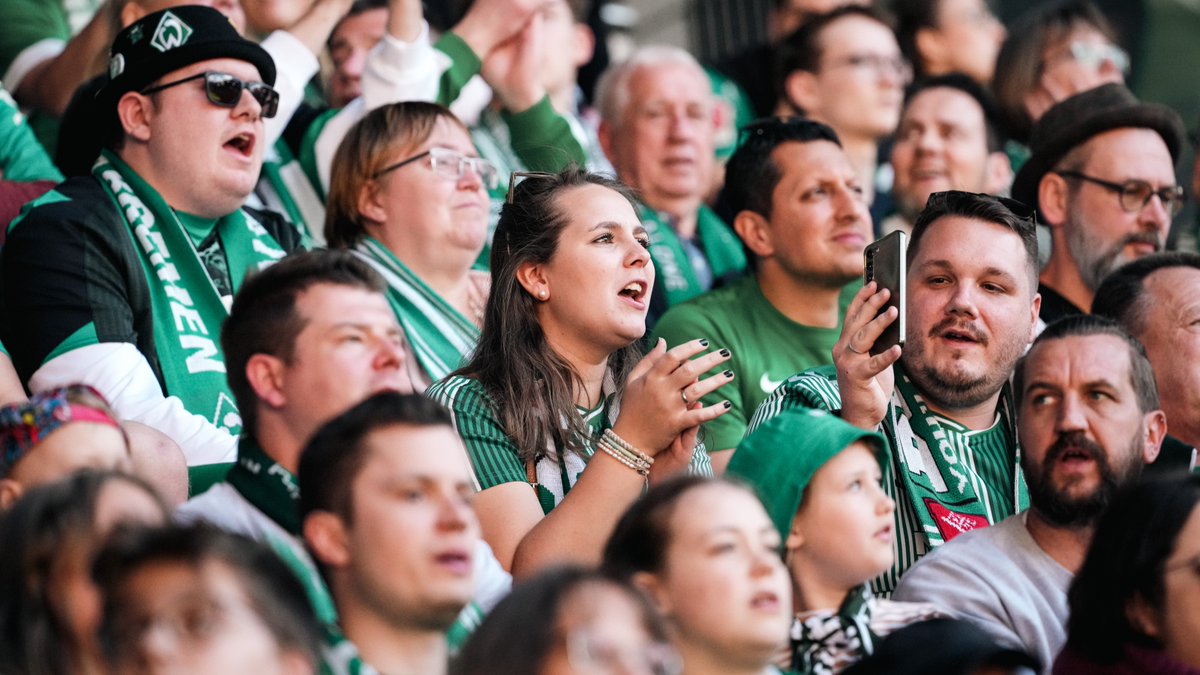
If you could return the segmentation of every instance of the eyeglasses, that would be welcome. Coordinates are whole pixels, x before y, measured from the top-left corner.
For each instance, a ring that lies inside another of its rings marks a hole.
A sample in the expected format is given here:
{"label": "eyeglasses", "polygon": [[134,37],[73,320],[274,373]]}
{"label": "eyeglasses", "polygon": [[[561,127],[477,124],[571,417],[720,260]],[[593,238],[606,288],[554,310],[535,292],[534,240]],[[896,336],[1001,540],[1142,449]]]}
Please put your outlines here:
{"label": "eyeglasses", "polygon": [[141,90],[141,94],[150,95],[178,85],[196,80],[203,79],[206,94],[209,101],[215,105],[234,109],[240,102],[243,89],[248,90],[261,107],[261,118],[273,118],[278,111],[279,93],[272,87],[262,82],[246,82],[230,74],[212,71],[207,71],[196,75]]}
{"label": "eyeglasses", "polygon": [[1147,182],[1139,180],[1131,180],[1118,184],[1074,171],[1055,171],[1055,173],[1066,178],[1076,179],[1095,184],[1119,195],[1120,204],[1126,212],[1135,213],[1141,211],[1150,201],[1156,195],[1173,218],[1183,207],[1184,192],[1182,186],[1170,186],[1156,189]]}
{"label": "eyeglasses", "polygon": [[371,178],[378,178],[387,173],[428,157],[430,167],[437,176],[454,180],[462,179],[468,167],[479,177],[485,188],[492,190],[498,186],[498,169],[489,161],[479,157],[472,157],[444,148],[431,148],[431,149],[401,161],[387,166],[373,174]]}
{"label": "eyeglasses", "polygon": [[572,667],[582,672],[618,672],[645,673],[649,675],[676,675],[682,671],[682,665],[678,655],[670,645],[663,643],[652,643],[646,647],[632,648],[616,644],[586,629],[573,630],[567,638],[567,657]]}
{"label": "eyeglasses", "polygon": [[908,63],[901,57],[892,57],[875,54],[853,54],[827,64],[824,68],[829,69],[847,66],[861,73],[869,71],[877,77],[888,75],[894,76],[905,83],[910,82],[912,75],[912,70]]}
{"label": "eyeglasses", "polygon": [[532,179],[550,178],[556,175],[554,173],[529,171],[530,172],[512,172],[510,175],[509,187],[506,195],[506,203],[512,204],[514,199],[514,193],[516,186],[526,179]]}
{"label": "eyeglasses", "polygon": [[1101,44],[1079,41],[1075,41],[1069,44],[1069,51],[1071,58],[1088,68],[1098,70],[1105,61],[1110,62],[1114,68],[1127,75],[1130,67],[1130,57],[1125,51],[1116,45],[1108,44]]}

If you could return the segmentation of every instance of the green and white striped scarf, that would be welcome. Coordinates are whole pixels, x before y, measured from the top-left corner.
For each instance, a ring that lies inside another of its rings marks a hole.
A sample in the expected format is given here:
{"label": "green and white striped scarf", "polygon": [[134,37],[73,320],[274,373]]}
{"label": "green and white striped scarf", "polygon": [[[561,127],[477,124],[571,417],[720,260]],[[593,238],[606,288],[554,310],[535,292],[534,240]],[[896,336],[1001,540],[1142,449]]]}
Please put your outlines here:
{"label": "green and white striped scarf", "polygon": [[[154,343],[167,395],[179,397],[187,410],[236,435],[240,434],[241,420],[226,380],[226,366],[217,342],[221,324],[229,312],[203,265],[192,242],[173,210],[160,195],[116,155],[105,149],[92,171],[111,197],[125,221],[147,280],[154,319]],[[247,272],[262,269],[284,257],[285,252],[259,223],[240,209],[218,220],[216,226],[235,293]]]}
{"label": "green and white striped scarf", "polygon": [[441,380],[461,364],[476,346],[480,333],[478,328],[430,288],[376,239],[368,237],[360,242],[352,249],[354,254],[366,262],[382,275],[388,285],[387,298],[400,323],[421,367],[429,376],[431,381]]}
{"label": "green and white striped scarf", "polygon": [[[668,306],[674,306],[709,290],[701,286],[681,241],[663,214],[643,205],[639,214],[650,241],[650,252],[655,264],[656,273],[666,293]],[[705,256],[711,268],[714,280],[745,270],[747,263],[741,242],[721,219],[706,206],[700,206],[697,218],[697,233]]]}

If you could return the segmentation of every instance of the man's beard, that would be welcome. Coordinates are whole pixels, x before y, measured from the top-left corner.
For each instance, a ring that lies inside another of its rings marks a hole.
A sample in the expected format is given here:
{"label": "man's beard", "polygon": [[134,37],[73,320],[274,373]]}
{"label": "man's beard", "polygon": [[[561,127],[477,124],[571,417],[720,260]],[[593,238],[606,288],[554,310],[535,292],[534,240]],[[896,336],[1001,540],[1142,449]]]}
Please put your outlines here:
{"label": "man's beard", "polygon": [[[946,319],[935,326],[928,335],[909,342],[903,347],[902,364],[922,397],[937,408],[944,410],[965,409],[982,404],[997,393],[1008,379],[1016,362],[1024,351],[1024,343],[1012,345],[997,345],[996,363],[994,368],[979,374],[970,374],[958,372],[941,372],[930,362],[926,341],[959,323],[951,319]],[[972,330],[976,339],[985,347],[998,336],[986,336]]]}
{"label": "man's beard", "polygon": [[[1137,478],[1142,470],[1141,449],[1144,426],[1140,425],[1127,449],[1120,450],[1127,459],[1124,465],[1114,468],[1106,451],[1079,431],[1063,433],[1048,450],[1037,470],[1025,472],[1031,508],[1051,525],[1064,528],[1091,527],[1103,513],[1117,491]],[[1094,490],[1081,496],[1071,496],[1067,490],[1072,484],[1057,487],[1052,480],[1055,464],[1068,449],[1088,453],[1095,463],[1100,481]]]}
{"label": "man's beard", "polygon": [[1076,263],[1081,279],[1087,288],[1093,293],[1097,290],[1105,278],[1123,264],[1132,261],[1123,256],[1124,246],[1133,243],[1144,243],[1154,245],[1156,251],[1162,251],[1164,243],[1156,232],[1146,231],[1133,233],[1125,236],[1113,244],[1111,248],[1103,251],[1103,244],[1090,236],[1088,226],[1073,212],[1068,218],[1066,225],[1067,247],[1069,255]]}

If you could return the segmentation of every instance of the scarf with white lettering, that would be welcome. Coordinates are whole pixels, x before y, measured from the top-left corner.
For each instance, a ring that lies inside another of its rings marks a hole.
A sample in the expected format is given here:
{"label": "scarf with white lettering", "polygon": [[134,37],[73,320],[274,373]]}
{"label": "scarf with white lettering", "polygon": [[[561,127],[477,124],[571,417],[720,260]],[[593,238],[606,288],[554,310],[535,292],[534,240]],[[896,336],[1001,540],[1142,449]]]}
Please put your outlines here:
{"label": "scarf with white lettering", "polygon": [[[93,168],[93,175],[112,197],[128,228],[148,283],[154,327],[154,344],[167,395],[180,398],[185,408],[237,436],[242,423],[226,380],[224,356],[218,345],[221,323],[229,313],[204,268],[192,242],[176,215],[160,195],[117,156],[105,150]],[[235,293],[248,271],[265,268],[286,254],[259,223],[240,209],[218,220],[216,227],[226,260]]]}
{"label": "scarf with white lettering", "polygon": [[1014,455],[1003,463],[1010,467],[1012,492],[1004,495],[985,481],[980,472],[982,457],[977,457],[966,433],[953,430],[949,434],[941,419],[929,409],[902,367],[894,365],[895,385],[888,416],[883,420],[885,435],[896,440],[895,457],[900,463],[899,477],[901,485],[920,522],[931,549],[965,531],[990,525],[1020,510],[1027,501],[1024,482],[1020,475],[1020,453],[1016,439],[1011,385],[1003,385],[997,407],[998,422]]}
{"label": "scarf with white lettering", "polygon": [[[665,216],[644,205],[639,215],[650,239],[650,252],[655,264],[656,274],[666,293],[668,306],[674,306],[709,290],[701,286],[681,241]],[[713,279],[717,280],[745,269],[747,264],[741,242],[724,222],[708,206],[701,206],[697,215],[697,235],[705,257],[711,269]]]}
{"label": "scarf with white lettering", "polygon": [[474,349],[479,339],[479,329],[429,287],[377,240],[367,237],[353,248],[353,253],[377,270],[388,284],[387,298],[400,323],[421,367],[434,382],[442,379],[458,367]]}

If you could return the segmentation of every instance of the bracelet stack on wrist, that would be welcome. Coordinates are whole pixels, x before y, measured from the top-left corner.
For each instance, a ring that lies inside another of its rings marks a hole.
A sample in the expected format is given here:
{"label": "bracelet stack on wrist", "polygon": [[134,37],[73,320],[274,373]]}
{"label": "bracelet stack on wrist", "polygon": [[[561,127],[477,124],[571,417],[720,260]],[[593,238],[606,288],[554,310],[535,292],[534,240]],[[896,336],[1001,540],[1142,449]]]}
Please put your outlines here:
{"label": "bracelet stack on wrist", "polygon": [[610,429],[606,429],[600,439],[598,445],[601,450],[624,465],[636,471],[643,476],[648,476],[650,468],[653,463],[654,459],[627,442]]}

